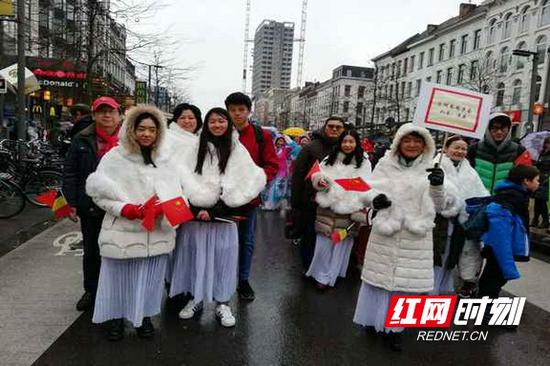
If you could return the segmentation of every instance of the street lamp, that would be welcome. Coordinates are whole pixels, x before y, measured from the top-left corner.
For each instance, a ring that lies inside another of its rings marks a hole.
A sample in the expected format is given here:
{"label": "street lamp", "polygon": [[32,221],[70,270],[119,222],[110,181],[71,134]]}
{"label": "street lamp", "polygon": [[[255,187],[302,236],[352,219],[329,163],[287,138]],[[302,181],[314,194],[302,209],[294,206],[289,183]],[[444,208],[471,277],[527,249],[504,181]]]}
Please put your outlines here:
{"label": "street lamp", "polygon": [[536,83],[538,63],[539,56],[537,52],[528,51],[526,50],[516,49],[512,51],[512,55],[523,57],[532,57],[532,65],[531,80],[529,101],[528,112],[528,119],[526,127],[526,130],[533,131],[533,108],[535,101],[536,87]]}

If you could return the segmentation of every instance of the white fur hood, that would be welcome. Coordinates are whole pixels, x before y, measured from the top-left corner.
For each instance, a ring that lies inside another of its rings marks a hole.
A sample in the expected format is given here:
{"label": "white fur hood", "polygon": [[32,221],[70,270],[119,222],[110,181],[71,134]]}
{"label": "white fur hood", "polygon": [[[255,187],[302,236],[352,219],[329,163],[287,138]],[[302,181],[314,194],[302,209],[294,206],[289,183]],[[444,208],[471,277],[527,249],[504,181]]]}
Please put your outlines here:
{"label": "white fur hood", "polygon": [[343,189],[340,185],[334,182],[335,179],[350,178],[354,178],[359,177],[368,183],[371,173],[371,164],[366,154],[360,167],[356,169],[356,161],[354,157],[349,165],[345,165],[343,161],[345,157],[344,153],[339,153],[333,165],[327,165],[328,158],[325,158],[320,165],[321,172],[317,173],[312,176],[312,183],[315,188],[319,189],[319,183],[322,178],[329,182],[329,191],[318,191],[315,198],[318,204],[324,208],[329,208],[334,212],[338,214],[350,214],[361,210],[366,206],[365,199],[367,192],[347,191]]}

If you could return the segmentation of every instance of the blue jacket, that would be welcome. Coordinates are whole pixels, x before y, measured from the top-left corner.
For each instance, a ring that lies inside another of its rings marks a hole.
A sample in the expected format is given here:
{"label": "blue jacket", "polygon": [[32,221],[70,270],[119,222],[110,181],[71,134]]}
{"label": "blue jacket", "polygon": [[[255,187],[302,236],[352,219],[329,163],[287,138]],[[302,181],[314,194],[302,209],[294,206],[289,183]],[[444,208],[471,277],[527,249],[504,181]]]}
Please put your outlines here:
{"label": "blue jacket", "polygon": [[[513,202],[508,202],[501,199],[488,205],[486,211],[488,222],[488,231],[481,237],[484,245],[491,248],[495,256],[503,275],[504,279],[508,280],[517,279],[520,275],[515,265],[515,261],[525,261],[529,260],[529,241],[523,218],[512,210],[511,204],[517,205],[523,202],[528,202],[528,194],[525,188],[507,180],[498,183],[495,189],[497,195],[501,192],[507,197],[515,196]],[[522,211],[522,207],[517,207],[518,211]],[[526,200],[522,200],[525,196]]]}

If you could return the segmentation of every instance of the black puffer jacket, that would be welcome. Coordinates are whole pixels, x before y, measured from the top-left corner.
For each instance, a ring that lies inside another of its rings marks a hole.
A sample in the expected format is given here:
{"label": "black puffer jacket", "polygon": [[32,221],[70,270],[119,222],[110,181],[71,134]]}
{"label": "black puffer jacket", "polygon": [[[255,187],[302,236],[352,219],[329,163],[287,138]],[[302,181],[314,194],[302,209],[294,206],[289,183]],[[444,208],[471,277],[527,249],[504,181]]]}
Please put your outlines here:
{"label": "black puffer jacket", "polygon": [[291,202],[292,209],[303,210],[314,210],[315,206],[314,201],[315,192],[310,181],[306,181],[305,178],[317,159],[320,163],[331,151],[338,141],[329,138],[321,131],[313,132],[312,142],[304,147],[301,151],[296,161],[294,173],[292,177]]}
{"label": "black puffer jacket", "polygon": [[535,194],[535,198],[543,200],[548,201],[549,191],[550,163],[550,150],[541,155],[536,163],[536,167],[540,170],[540,175],[539,182],[540,180],[540,185],[538,189]]}
{"label": "black puffer jacket", "polygon": [[91,198],[86,194],[85,187],[88,176],[95,171],[99,162],[96,145],[97,139],[94,122],[73,138],[72,142],[65,160],[63,183],[63,193],[70,205],[76,209],[79,216],[100,216],[104,214],[104,211],[94,204]]}

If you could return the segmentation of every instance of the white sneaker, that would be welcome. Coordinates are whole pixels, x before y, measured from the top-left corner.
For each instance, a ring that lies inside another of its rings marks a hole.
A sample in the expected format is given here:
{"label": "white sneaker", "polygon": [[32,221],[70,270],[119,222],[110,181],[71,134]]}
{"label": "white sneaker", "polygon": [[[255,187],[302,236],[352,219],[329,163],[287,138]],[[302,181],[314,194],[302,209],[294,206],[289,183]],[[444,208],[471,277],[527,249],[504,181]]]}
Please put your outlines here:
{"label": "white sneaker", "polygon": [[224,304],[219,304],[216,308],[215,312],[216,316],[220,321],[221,325],[225,327],[231,327],[235,326],[236,321],[234,316],[233,315],[229,306]]}
{"label": "white sneaker", "polygon": [[193,318],[195,314],[203,309],[203,302],[195,303],[193,299],[191,299],[179,313],[179,317],[182,319],[189,319]]}

